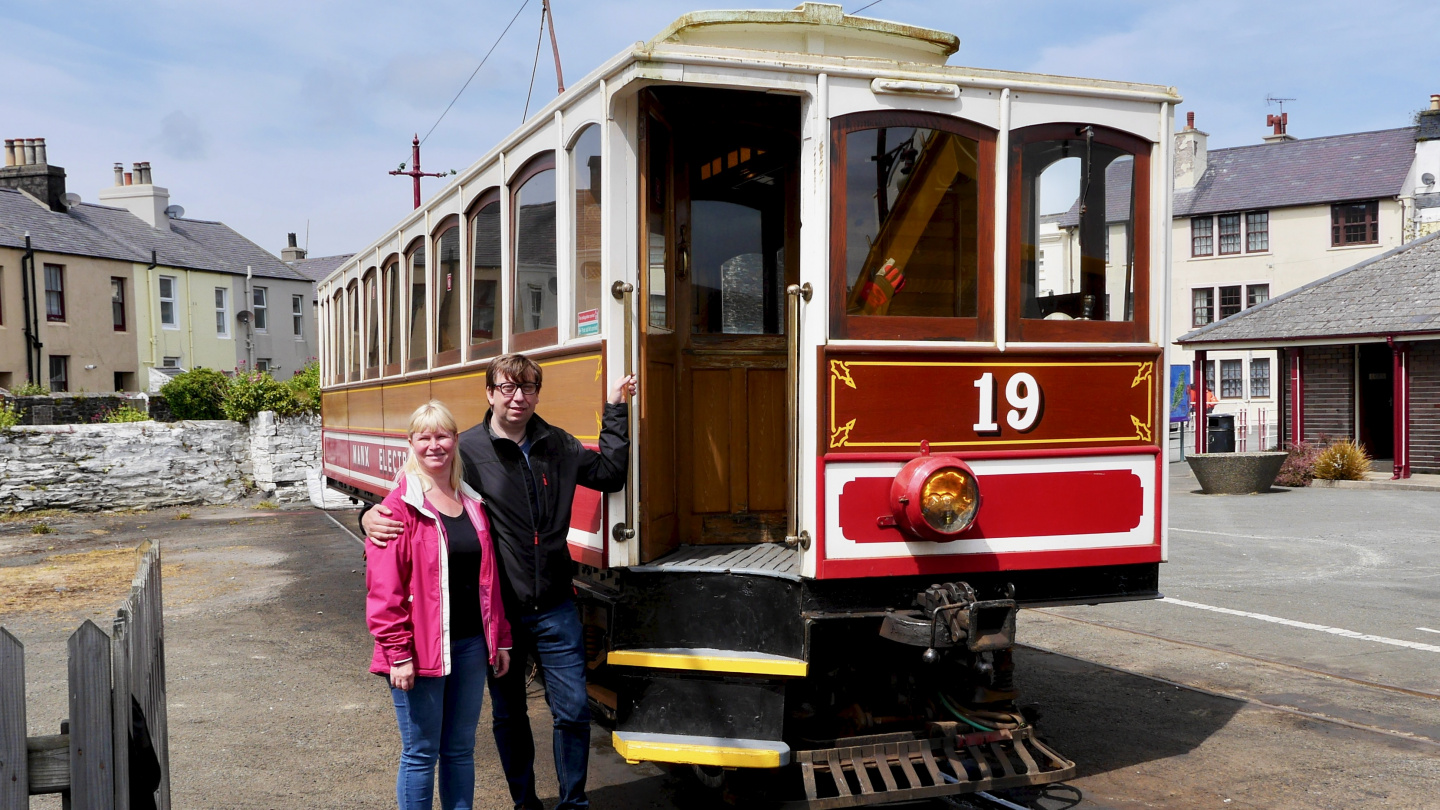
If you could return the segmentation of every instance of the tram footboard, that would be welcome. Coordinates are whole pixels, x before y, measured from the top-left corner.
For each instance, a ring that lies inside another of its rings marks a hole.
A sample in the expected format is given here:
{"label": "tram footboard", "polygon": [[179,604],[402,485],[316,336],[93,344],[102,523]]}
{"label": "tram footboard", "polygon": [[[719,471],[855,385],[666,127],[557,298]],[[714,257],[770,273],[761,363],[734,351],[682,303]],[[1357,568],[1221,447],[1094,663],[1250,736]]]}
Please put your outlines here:
{"label": "tram footboard", "polygon": [[917,733],[895,733],[834,740],[834,747],[797,751],[794,758],[800,767],[806,798],[782,804],[783,810],[830,810],[975,792],[1041,785],[1073,778],[1077,766],[1038,739],[1032,727],[965,733],[958,723],[931,723],[927,737]]}

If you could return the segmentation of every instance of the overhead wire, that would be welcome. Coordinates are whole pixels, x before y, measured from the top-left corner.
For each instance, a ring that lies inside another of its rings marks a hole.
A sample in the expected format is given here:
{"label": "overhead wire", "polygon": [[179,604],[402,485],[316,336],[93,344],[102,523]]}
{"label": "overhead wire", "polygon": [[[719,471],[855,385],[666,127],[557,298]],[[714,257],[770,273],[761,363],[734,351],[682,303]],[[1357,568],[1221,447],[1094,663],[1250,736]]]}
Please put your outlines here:
{"label": "overhead wire", "polygon": [[849,14],[856,14],[869,8],[883,1],[884,0],[872,0],[874,1],[853,11],[849,12]]}
{"label": "overhead wire", "polygon": [[508,32],[528,4],[529,0],[523,0],[522,4],[505,28],[485,55],[467,80],[441,114],[435,123],[421,140],[422,146],[470,84],[504,37]]}
{"label": "overhead wire", "polygon": [[546,12],[542,6],[541,22],[538,34],[534,60],[532,64],[532,72],[527,90],[527,96],[524,110],[522,113],[522,123],[528,116],[528,108],[533,91],[533,85],[538,67],[538,58],[543,41],[546,22]]}

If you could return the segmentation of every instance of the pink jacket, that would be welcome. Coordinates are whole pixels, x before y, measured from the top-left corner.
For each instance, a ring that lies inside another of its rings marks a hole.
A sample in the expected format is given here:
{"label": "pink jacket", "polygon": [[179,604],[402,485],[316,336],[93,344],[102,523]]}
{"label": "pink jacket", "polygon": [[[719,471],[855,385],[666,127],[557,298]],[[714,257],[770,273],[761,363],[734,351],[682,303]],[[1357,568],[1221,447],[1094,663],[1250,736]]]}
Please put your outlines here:
{"label": "pink jacket", "polygon": [[[383,548],[366,542],[367,624],[376,641],[370,672],[388,674],[392,666],[413,659],[417,676],[436,677],[451,674],[449,573],[447,548],[443,525],[426,499],[418,477],[407,474],[382,502],[403,525],[400,536]],[[480,496],[464,483],[458,495],[477,532],[481,544],[480,595],[485,638],[491,666],[496,665],[498,650],[511,648],[511,633],[502,604],[496,555]]]}

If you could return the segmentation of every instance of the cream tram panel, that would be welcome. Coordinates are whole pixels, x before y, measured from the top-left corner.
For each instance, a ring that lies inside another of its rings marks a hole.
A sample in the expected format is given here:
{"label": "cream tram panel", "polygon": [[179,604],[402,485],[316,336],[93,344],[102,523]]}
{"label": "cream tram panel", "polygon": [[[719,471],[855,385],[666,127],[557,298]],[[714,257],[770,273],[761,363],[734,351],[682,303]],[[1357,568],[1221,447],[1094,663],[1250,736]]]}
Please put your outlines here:
{"label": "cream tram panel", "polygon": [[1014,130],[1038,124],[1083,122],[1087,124],[1107,127],[1129,133],[1153,143],[1159,142],[1162,138],[1161,128],[1164,118],[1161,105],[1154,101],[1133,101],[1105,98],[1094,98],[1064,94],[1052,94],[1039,91],[1012,91],[1010,99],[1010,129]]}
{"label": "cream tram panel", "polygon": [[[869,77],[830,77],[829,81],[828,114],[833,118],[857,112],[884,111],[922,111],[953,116],[971,121],[992,129],[1000,129],[1000,92],[992,89],[960,87],[959,95],[954,99],[907,93],[876,93],[872,86],[873,79]],[[951,84],[951,77],[936,75],[932,81],[937,84]],[[875,78],[886,78],[882,70],[875,73]]]}

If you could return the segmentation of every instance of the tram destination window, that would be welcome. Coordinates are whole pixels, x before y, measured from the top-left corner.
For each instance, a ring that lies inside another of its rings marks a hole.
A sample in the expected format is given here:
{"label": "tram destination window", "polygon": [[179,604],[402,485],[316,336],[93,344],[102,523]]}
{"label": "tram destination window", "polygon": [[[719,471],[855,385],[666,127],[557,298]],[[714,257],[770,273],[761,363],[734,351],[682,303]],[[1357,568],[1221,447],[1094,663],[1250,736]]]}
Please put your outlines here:
{"label": "tram destination window", "polygon": [[460,361],[461,326],[460,227],[456,224],[444,231],[436,242],[439,259],[436,278],[436,293],[435,366],[452,364]]}
{"label": "tram destination window", "polygon": [[992,294],[994,133],[948,116],[913,113],[861,113],[836,120],[837,160],[843,160],[842,196],[837,194],[831,220],[845,231],[838,241],[832,303],[834,336],[856,338],[937,338],[986,339],[990,333],[989,313]]}
{"label": "tram destination window", "polygon": [[470,360],[500,354],[500,334],[497,328],[497,302],[499,297],[502,268],[501,257],[501,241],[502,235],[498,192],[481,196],[480,205],[472,217],[471,253],[472,257],[471,279]]}
{"label": "tram destination window", "polygon": [[600,335],[600,316],[603,301],[601,283],[602,229],[602,184],[601,128],[593,124],[586,127],[573,146],[570,155],[571,187],[573,191],[574,208],[572,218],[573,228],[574,318],[574,335],[578,337]]}
{"label": "tram destination window", "polygon": [[557,337],[558,309],[558,287],[556,237],[556,177],[553,154],[546,154],[533,161],[519,174],[514,194],[514,295],[511,326],[515,348],[522,350],[555,343]]}
{"label": "tram destination window", "polygon": [[[1009,252],[1007,329],[1016,340],[1144,341],[1148,334],[1149,169],[1151,144],[1137,137],[1095,125],[1064,123],[1032,126],[1013,131],[1010,157],[1012,241]],[[1224,221],[1216,231],[1202,229],[1192,241],[1192,251],[1209,250],[1215,232],[1223,254],[1233,237]],[[1042,268],[1038,259],[1041,249],[1052,243],[1066,246],[1060,261]],[[1238,224],[1232,241],[1239,250]]]}
{"label": "tram destination window", "polygon": [[410,274],[410,317],[408,335],[407,370],[423,369],[426,364],[427,341],[426,336],[426,263],[425,248],[423,241],[412,250],[409,256]]}

